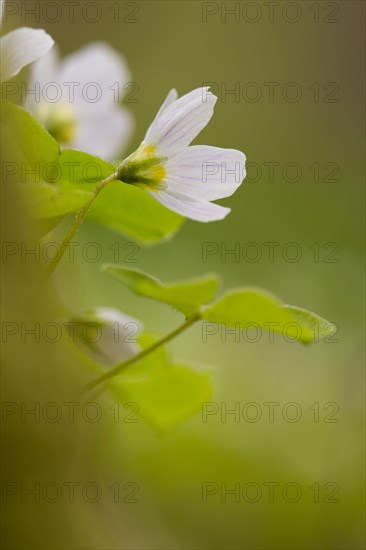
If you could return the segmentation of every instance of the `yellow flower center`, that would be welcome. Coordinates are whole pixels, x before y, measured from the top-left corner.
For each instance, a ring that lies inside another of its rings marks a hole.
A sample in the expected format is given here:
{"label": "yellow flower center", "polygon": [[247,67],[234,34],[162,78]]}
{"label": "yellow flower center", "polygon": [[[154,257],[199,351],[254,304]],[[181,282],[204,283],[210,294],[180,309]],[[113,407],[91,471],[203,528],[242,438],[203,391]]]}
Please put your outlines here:
{"label": "yellow flower center", "polygon": [[49,133],[54,137],[54,139],[60,143],[67,143],[71,142],[75,135],[75,131],[76,127],[73,108],[69,105],[65,104],[58,105],[52,104],[42,104],[38,110],[38,115]]}
{"label": "yellow flower center", "polygon": [[142,142],[138,149],[123,162],[119,169],[119,177],[123,182],[146,188],[155,192],[166,188],[166,184],[164,181],[167,175],[164,165],[166,158],[156,155],[156,146]]}
{"label": "yellow flower center", "polygon": [[147,157],[155,156],[154,155],[156,149],[156,146],[151,144],[149,145],[144,145],[142,149],[142,153]]}

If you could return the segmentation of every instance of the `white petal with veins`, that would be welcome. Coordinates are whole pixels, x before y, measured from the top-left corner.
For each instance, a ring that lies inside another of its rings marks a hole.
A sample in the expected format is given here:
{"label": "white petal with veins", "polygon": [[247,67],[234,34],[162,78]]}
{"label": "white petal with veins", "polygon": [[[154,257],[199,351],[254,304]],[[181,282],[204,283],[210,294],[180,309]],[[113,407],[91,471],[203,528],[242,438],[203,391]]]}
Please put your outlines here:
{"label": "white petal with veins", "polygon": [[205,222],[224,219],[231,209],[209,202],[232,195],[241,184],[246,175],[245,168],[246,156],[238,150],[206,146],[189,146],[191,142],[210,120],[217,98],[210,92],[208,87],[201,87],[177,99],[177,93],[174,89],[170,91],[154,120],[147,131],[144,139],[137,150],[119,166],[119,178],[126,183],[142,187],[155,199],[171,210],[190,219]]}
{"label": "white petal with veins", "polygon": [[231,209],[206,201],[192,200],[189,196],[182,194],[165,190],[156,192],[148,190],[149,194],[161,203],[173,211],[193,220],[204,222],[214,221],[223,219],[227,216]]}
{"label": "white petal with veins", "polygon": [[214,95],[209,92],[207,88],[199,88],[172,102],[162,110],[161,109],[145,135],[144,141],[149,144],[156,146],[157,153],[167,157],[170,157],[184,147],[188,146],[191,142],[202,130],[207,125],[213,114],[213,109],[217,99]]}
{"label": "white petal with veins", "polygon": [[231,196],[241,184],[246,175],[245,168],[245,155],[241,152],[237,150],[220,148],[209,146],[191,146],[184,149],[166,162],[165,166],[167,173],[168,188],[174,191],[179,191],[196,199],[213,200],[226,197]]}
{"label": "white petal with veins", "polygon": [[1,81],[7,80],[18,74],[22,68],[44,55],[50,50],[54,43],[52,38],[42,29],[34,29],[26,27],[22,27],[8,33],[0,39],[1,61]]}

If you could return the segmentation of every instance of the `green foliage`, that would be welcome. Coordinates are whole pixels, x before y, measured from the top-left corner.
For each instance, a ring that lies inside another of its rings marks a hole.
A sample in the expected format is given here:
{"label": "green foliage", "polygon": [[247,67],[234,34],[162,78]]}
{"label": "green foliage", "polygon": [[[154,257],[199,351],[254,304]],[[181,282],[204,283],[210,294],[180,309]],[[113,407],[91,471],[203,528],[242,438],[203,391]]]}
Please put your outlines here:
{"label": "green foliage", "polygon": [[254,327],[258,327],[283,334],[290,339],[296,340],[307,344],[334,334],[335,326],[314,313],[301,308],[284,304],[276,297],[263,289],[247,287],[231,290],[205,308],[200,307],[212,301],[217,293],[219,281],[215,275],[208,275],[204,277],[170,284],[165,284],[153,277],[139,270],[107,264],[103,266],[103,270],[116,278],[136,294],[154,299],[171,305],[189,317],[198,314],[202,320],[224,325],[238,329]]}
{"label": "green foliage", "polygon": [[132,185],[128,185],[118,181],[109,184],[98,197],[88,214],[88,218],[119,232],[125,234],[134,239],[145,244],[152,244],[172,236],[182,225],[184,218],[163,206],[146,192]]}
{"label": "green foliage", "polygon": [[[4,154],[7,161],[13,163],[18,170],[9,171],[10,182],[20,185],[32,216],[46,228],[53,227],[62,217],[83,207],[92,197],[96,185],[116,172],[116,167],[94,156],[79,151],[67,150],[61,152],[57,143],[26,110],[8,103],[3,105],[1,118]],[[241,288],[229,291],[215,302],[219,284],[217,276],[211,274],[195,279],[167,284],[139,270],[112,265],[104,265],[104,270],[137,294],[172,306],[193,321],[197,319],[236,328],[259,327],[284,334],[288,337],[307,344],[332,334],[334,326],[318,316],[303,309],[283,304],[278,298],[263,290],[255,288]],[[111,389],[122,402],[137,403],[140,416],[159,433],[167,433],[200,409],[204,401],[210,400],[212,393],[211,372],[203,372],[184,364],[172,362],[165,346],[161,345],[122,371],[111,380]],[[106,186],[97,198],[89,212],[90,219],[143,242],[150,243],[163,239],[175,232],[184,219],[163,206],[141,189],[115,180]],[[143,332],[139,337],[139,344],[142,350],[147,349],[159,342],[159,336]],[[97,366],[94,362],[87,361],[94,373]]]}
{"label": "green foliage", "polygon": [[115,172],[116,168],[113,164],[108,163],[97,157],[81,151],[68,149],[62,151],[59,156],[58,161],[59,167],[56,182],[69,183],[77,188],[81,188],[91,190],[101,181]]}
{"label": "green foliage", "polygon": [[[160,346],[154,351],[150,353],[121,373],[122,378],[130,379],[130,378],[134,379],[137,377],[149,378],[165,369],[169,364],[169,359],[170,361],[168,350],[166,346]],[[138,342],[142,349],[148,348],[160,340],[160,336],[154,333],[142,332],[138,338]]]}
{"label": "green foliage", "polygon": [[269,330],[284,334],[290,338],[306,343],[314,342],[318,338],[322,339],[334,332],[334,326],[330,323],[315,314],[304,309],[282,304],[280,300],[266,291],[258,288],[240,288],[228,292],[207,308],[201,317],[205,320],[235,328],[249,328],[251,324]]}
{"label": "green foliage", "polygon": [[211,374],[207,372],[200,372],[186,365],[178,364],[169,364],[158,372],[153,373],[149,376],[138,378],[123,376],[116,377],[113,382],[113,392],[122,403],[133,402],[138,406],[138,413],[158,434],[164,434],[172,431],[188,418],[200,410],[203,402],[208,401],[212,398],[212,389]]}
{"label": "green foliage", "polygon": [[[124,370],[117,376],[111,380],[109,386],[115,397],[123,404],[132,403],[136,404],[136,414],[159,434],[171,432],[192,415],[200,410],[202,406],[202,402],[210,400],[212,396],[211,372],[209,370],[199,371],[189,365],[172,364],[166,345],[160,347]],[[142,332],[137,339],[142,350],[148,348],[161,339],[157,334]],[[96,376],[101,375],[106,369],[97,364],[83,352],[80,356],[85,367]]]}
{"label": "green foliage", "polygon": [[[61,151],[56,141],[36,120],[29,112],[11,103],[4,103],[1,107],[2,141],[4,145],[3,153],[7,162],[14,163],[13,174],[10,181],[14,184],[19,184],[32,218],[38,219],[60,218],[69,213],[77,210],[89,201],[92,196],[91,190],[95,185],[95,181],[87,179],[94,168],[94,175],[97,167],[103,178],[113,173],[114,167],[97,158],[78,151]],[[85,177],[82,176],[84,170]]]}
{"label": "green foliage", "polygon": [[136,294],[150,298],[170,305],[183,313],[188,317],[193,314],[198,312],[201,305],[210,302],[216,295],[218,290],[219,282],[218,278],[214,275],[210,275],[190,280],[169,284],[165,284],[153,277],[139,270],[107,264],[103,266],[103,270],[120,281]]}
{"label": "green foliage", "polygon": [[[28,171],[35,168],[37,163],[43,166],[49,163],[57,162],[60,149],[57,143],[54,139],[34,118],[29,112],[14,104],[10,103],[1,103],[1,119],[2,145],[5,149],[7,162],[25,162]],[[31,174],[27,174],[28,179],[32,177]]]}
{"label": "green foliage", "polygon": [[[2,150],[3,158],[12,166],[6,179],[13,184],[19,184],[24,193],[32,217],[38,220],[51,218],[60,219],[67,214],[77,211],[92,198],[92,191],[98,183],[115,172],[116,167],[95,156],[77,150],[66,150],[61,152],[57,143],[29,112],[14,104],[4,103],[1,108]],[[90,219],[144,243],[154,243],[171,235],[182,225],[184,218],[167,209],[145,192],[133,186],[117,181],[108,185],[98,197],[88,215]]]}
{"label": "green foliage", "polygon": [[30,185],[24,185],[22,189],[26,203],[31,213],[31,216],[37,220],[50,219],[56,218],[60,220],[65,215],[79,209],[92,198],[92,193],[88,191],[75,188],[68,184],[54,185],[46,183],[34,183]]}

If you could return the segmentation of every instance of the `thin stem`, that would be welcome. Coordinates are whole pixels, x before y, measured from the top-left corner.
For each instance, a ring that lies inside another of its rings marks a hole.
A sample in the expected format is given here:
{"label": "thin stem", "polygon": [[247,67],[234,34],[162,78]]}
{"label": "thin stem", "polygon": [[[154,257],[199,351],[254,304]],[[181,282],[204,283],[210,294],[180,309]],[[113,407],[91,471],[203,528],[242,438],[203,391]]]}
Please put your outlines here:
{"label": "thin stem", "polygon": [[105,372],[105,373],[88,384],[85,389],[88,391],[100,384],[112,378],[129,366],[139,361],[169,341],[173,339],[201,318],[199,313],[189,319],[182,325],[152,345],[126,361]]}
{"label": "thin stem", "polygon": [[61,245],[59,250],[51,261],[48,272],[49,277],[53,273],[63,256],[66,250],[68,245],[76,233],[82,223],[90,208],[101,191],[107,184],[117,179],[118,173],[116,172],[111,175],[99,183],[93,190],[93,195],[89,202],[85,204],[81,210],[77,214],[74,222],[67,233]]}

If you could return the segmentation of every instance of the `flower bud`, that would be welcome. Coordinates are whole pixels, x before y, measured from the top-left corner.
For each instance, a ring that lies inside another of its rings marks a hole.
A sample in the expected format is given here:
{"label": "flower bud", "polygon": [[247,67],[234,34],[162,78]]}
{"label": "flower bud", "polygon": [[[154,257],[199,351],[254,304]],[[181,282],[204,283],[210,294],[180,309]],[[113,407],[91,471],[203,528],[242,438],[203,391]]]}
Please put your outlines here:
{"label": "flower bud", "polygon": [[138,335],[142,328],[142,323],[127,316],[118,310],[111,308],[100,308],[96,307],[83,310],[73,315],[71,319],[74,329],[74,340],[77,345],[96,362],[108,366],[114,366],[134,356],[140,351],[140,347],[138,343]]}

